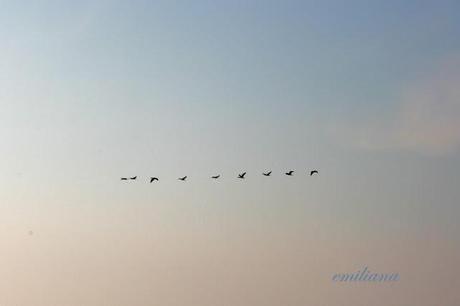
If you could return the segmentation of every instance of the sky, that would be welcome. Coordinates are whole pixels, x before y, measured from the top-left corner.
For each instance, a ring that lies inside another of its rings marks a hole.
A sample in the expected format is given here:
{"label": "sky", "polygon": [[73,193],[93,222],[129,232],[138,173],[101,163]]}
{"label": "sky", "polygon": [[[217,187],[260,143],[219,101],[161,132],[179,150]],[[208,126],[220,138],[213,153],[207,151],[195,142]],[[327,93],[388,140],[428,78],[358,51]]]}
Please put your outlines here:
{"label": "sky", "polygon": [[[456,1],[196,1],[0,1],[0,276],[0,304],[5,306],[196,305],[268,306],[283,305],[457,305],[459,298],[460,218],[460,119],[460,3]],[[399,273],[400,281],[393,283],[333,283],[334,273],[353,273],[365,267],[379,273]],[[119,178],[138,175],[136,182],[121,182]],[[274,172],[268,179],[260,174],[270,169]],[[237,174],[246,171],[246,180],[237,180]],[[160,177],[160,181],[149,185],[150,176]],[[308,176],[311,169],[319,169],[319,176]],[[177,177],[188,175],[187,182],[178,182]],[[292,178],[283,174],[295,169]],[[217,182],[209,177],[221,173]]]}

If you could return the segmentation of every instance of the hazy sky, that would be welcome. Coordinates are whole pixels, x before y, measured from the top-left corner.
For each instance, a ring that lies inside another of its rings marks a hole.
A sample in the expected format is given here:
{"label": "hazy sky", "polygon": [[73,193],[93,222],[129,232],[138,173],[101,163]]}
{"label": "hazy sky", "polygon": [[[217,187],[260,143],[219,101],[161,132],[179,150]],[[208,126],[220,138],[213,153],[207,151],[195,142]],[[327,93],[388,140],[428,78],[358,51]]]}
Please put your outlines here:
{"label": "hazy sky", "polygon": [[[0,305],[64,306],[137,305],[264,306],[293,305],[382,305],[455,306],[459,303],[460,241],[460,85],[460,3],[456,1],[27,1],[0,1],[0,276]],[[354,272],[366,266],[374,272],[400,273],[401,281],[390,284],[341,284],[330,281],[334,273]],[[120,176],[139,176],[138,182],[120,183]],[[310,178],[306,172],[317,167],[321,175]],[[160,183],[147,184],[150,175],[160,177]],[[238,172],[248,171],[245,181],[235,179]],[[273,169],[273,176],[265,179],[260,172]],[[210,175],[222,173],[220,181],[209,180]],[[281,174],[290,169],[296,170],[292,178]],[[184,183],[176,180],[185,174],[190,180]]]}

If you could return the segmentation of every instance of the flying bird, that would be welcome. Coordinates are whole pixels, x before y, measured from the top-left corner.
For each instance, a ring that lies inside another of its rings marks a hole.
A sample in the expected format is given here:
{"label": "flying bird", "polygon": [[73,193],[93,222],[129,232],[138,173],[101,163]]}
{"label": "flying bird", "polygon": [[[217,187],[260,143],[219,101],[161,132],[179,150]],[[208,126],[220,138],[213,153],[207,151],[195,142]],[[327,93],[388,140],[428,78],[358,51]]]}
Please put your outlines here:
{"label": "flying bird", "polygon": [[150,179],[150,183],[152,183],[154,181],[158,181],[160,180],[156,177],[151,177]]}
{"label": "flying bird", "polygon": [[178,178],[178,180],[185,181],[187,178],[187,176],[183,176],[185,177]]}
{"label": "flying bird", "polygon": [[137,178],[137,176],[133,176],[135,177],[130,177],[130,180],[136,180]]}
{"label": "flying bird", "polygon": [[290,171],[285,173],[287,176],[292,176],[294,172],[295,171],[291,170]]}
{"label": "flying bird", "polygon": [[246,172],[243,173],[238,175],[238,178],[243,179],[245,178]]}
{"label": "flying bird", "polygon": [[272,172],[273,171],[270,171],[266,173],[263,173],[264,176],[270,176]]}
{"label": "flying bird", "polygon": [[211,178],[213,179],[217,179],[221,176],[219,175],[215,175],[217,176],[212,176]]}
{"label": "flying bird", "polygon": [[128,180],[128,178],[124,177],[122,177],[121,180]]}
{"label": "flying bird", "polygon": [[310,177],[311,176],[314,174],[318,174],[320,173],[316,170],[312,170],[310,173]]}

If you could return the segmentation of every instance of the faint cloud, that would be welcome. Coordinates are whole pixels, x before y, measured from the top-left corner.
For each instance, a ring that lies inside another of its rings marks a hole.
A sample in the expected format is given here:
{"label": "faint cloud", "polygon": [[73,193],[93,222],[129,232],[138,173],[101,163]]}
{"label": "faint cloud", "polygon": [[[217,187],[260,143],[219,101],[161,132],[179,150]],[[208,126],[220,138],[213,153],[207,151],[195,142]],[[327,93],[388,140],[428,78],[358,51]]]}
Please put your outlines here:
{"label": "faint cloud", "polygon": [[400,100],[394,111],[388,115],[377,119],[355,120],[351,122],[342,123],[336,135],[340,141],[357,148],[372,150],[408,150],[433,155],[442,155],[456,152],[460,147],[460,56],[444,62],[432,73],[409,86],[402,92]]}

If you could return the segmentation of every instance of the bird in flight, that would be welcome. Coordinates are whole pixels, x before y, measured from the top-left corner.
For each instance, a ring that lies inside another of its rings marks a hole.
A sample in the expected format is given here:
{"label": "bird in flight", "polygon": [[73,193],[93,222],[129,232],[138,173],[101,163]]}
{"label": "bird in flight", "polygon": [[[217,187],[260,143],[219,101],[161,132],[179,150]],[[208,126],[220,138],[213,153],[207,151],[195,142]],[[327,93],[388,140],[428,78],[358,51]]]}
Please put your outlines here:
{"label": "bird in flight", "polygon": [[187,176],[183,176],[185,177],[178,178],[178,180],[185,181],[187,178]]}
{"label": "bird in flight", "polygon": [[158,181],[160,180],[156,177],[151,177],[150,179],[150,183],[152,183],[154,181]]}
{"label": "bird in flight", "polygon": [[216,175],[214,176],[210,177],[213,179],[217,179],[221,176],[220,175]]}
{"label": "bird in flight", "polygon": [[130,177],[130,180],[136,180],[137,178],[137,176],[133,176],[135,177]]}
{"label": "bird in flight", "polygon": [[264,176],[270,176],[272,172],[273,171],[270,171],[266,173],[263,173]]}
{"label": "bird in flight", "polygon": [[243,173],[238,175],[238,178],[243,179],[245,178],[246,172]]}
{"label": "bird in flight", "polygon": [[311,176],[314,174],[318,174],[320,173],[316,170],[312,170],[310,173],[310,177]]}
{"label": "bird in flight", "polygon": [[124,177],[122,177],[121,180],[128,180],[128,178]]}
{"label": "bird in flight", "polygon": [[295,171],[291,170],[290,171],[285,173],[287,176],[292,176],[294,172]]}

